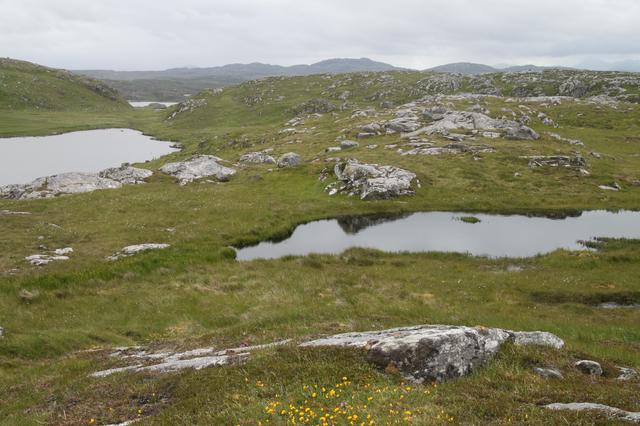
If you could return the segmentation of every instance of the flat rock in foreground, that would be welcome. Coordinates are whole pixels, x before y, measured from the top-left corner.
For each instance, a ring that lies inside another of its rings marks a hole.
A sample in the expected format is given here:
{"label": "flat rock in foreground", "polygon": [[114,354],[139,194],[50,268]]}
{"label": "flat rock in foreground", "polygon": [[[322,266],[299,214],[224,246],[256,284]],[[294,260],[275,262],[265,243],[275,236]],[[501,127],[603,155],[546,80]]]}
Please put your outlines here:
{"label": "flat rock in foreground", "polygon": [[544,407],[551,410],[583,411],[591,411],[600,412],[608,416],[608,417],[626,421],[633,423],[640,424],[640,412],[630,412],[606,405],[594,403],[556,403],[545,405]]}
{"label": "flat rock in foreground", "polygon": [[[555,335],[544,332],[515,332],[507,330],[491,328],[437,325],[419,326],[367,332],[340,334],[303,343],[299,347],[345,347],[365,349],[370,361],[381,368],[395,368],[408,379],[418,382],[447,380],[465,375],[480,367],[494,356],[505,342],[512,342],[517,345],[541,345],[561,348],[565,343]],[[194,369],[238,363],[246,361],[254,350],[277,346],[289,343],[287,340],[271,344],[223,350],[211,348],[201,348],[183,352],[149,352],[143,348],[122,348],[113,353],[113,357],[128,360],[134,364],[93,373],[92,377],[104,377],[116,373],[128,371],[143,371],[166,372],[190,368]]]}
{"label": "flat rock in foreground", "polygon": [[511,342],[517,345],[540,345],[561,348],[565,343],[554,334],[543,332],[515,332],[507,330],[491,328],[438,325],[426,325],[368,332],[341,334],[301,344],[306,347],[349,347],[366,349],[369,361],[382,368],[395,368],[408,378],[418,382],[431,381],[439,382],[466,375],[484,364],[493,357],[504,343]]}
{"label": "flat rock in foreground", "polygon": [[236,174],[236,170],[232,168],[226,167],[220,164],[223,160],[217,157],[208,155],[196,155],[185,161],[168,163],[161,167],[159,171],[177,178],[182,185],[201,178],[210,177],[222,182],[227,181]]}

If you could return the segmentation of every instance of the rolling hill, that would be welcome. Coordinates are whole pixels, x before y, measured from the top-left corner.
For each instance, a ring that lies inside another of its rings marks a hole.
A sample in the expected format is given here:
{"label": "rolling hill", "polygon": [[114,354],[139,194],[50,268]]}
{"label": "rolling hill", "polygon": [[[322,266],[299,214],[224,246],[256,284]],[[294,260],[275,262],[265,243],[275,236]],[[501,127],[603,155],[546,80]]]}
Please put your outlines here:
{"label": "rolling hill", "polygon": [[7,58],[0,58],[0,109],[9,110],[22,110],[31,109],[47,111],[64,110],[111,111],[130,107],[117,91],[100,81],[83,76],[79,76],[64,70],[54,69],[23,61]]}

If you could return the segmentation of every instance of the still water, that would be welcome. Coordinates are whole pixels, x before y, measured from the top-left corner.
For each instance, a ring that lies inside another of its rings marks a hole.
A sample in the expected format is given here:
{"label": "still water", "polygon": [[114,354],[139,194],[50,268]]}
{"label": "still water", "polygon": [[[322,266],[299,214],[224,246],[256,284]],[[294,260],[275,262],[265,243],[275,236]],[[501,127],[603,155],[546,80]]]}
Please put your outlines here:
{"label": "still water", "polygon": [[74,132],[42,137],[26,137],[0,138],[0,185],[27,183],[37,178],[67,172],[97,172],[106,168],[119,166],[124,162],[133,163],[151,160],[175,151],[171,142],[158,141],[137,131],[129,129],[102,129],[96,130]]}
{"label": "still water", "polygon": [[478,256],[503,257],[528,257],[550,252],[557,249],[584,250],[585,246],[579,241],[587,241],[598,237],[621,238],[640,238],[640,212],[624,211],[619,212],[597,211],[586,211],[574,217],[555,218],[509,215],[473,214],[481,222],[473,224],[464,222],[459,219],[469,214],[450,212],[430,212],[416,213],[398,218],[382,218],[360,217],[317,221],[298,226],[289,238],[276,242],[265,241],[254,246],[237,249],[237,260],[250,260],[260,258],[277,258],[289,255],[306,255],[311,253],[338,254],[349,248],[356,247],[377,249],[389,252],[427,252],[431,251],[467,253]]}

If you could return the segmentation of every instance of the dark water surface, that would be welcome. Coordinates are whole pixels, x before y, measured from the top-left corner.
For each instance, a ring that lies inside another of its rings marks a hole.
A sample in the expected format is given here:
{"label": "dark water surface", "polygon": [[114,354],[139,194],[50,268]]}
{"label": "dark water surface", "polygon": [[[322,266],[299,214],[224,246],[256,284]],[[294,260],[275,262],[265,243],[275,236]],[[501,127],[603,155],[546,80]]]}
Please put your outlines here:
{"label": "dark water surface", "polygon": [[0,138],[0,185],[27,183],[37,178],[67,172],[97,172],[106,168],[119,166],[126,162],[133,163],[151,160],[175,151],[171,142],[158,141],[137,131],[129,129],[102,129],[98,130],[81,131],[41,137],[26,137]]}
{"label": "dark water surface", "polygon": [[398,218],[382,218],[360,217],[317,221],[298,226],[290,237],[278,242],[265,241],[254,246],[237,249],[237,260],[250,260],[258,258],[277,258],[289,255],[306,255],[311,253],[338,254],[351,247],[372,248],[390,252],[426,252],[430,251],[467,253],[479,256],[502,257],[528,257],[550,252],[557,249],[582,250],[586,247],[579,241],[587,241],[599,237],[640,239],[640,212],[624,211],[619,212],[597,211],[586,211],[577,216],[559,219],[518,215],[472,214],[481,221],[472,225],[459,219],[470,214],[450,212],[430,212],[416,213]]}

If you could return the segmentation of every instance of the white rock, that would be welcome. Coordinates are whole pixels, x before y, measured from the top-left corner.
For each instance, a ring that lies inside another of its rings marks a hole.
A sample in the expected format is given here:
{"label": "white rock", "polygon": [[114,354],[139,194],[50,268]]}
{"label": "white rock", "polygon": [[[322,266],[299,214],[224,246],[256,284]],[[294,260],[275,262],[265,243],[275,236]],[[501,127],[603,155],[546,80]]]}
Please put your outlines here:
{"label": "white rock", "polygon": [[556,403],[545,405],[544,407],[551,410],[587,411],[598,411],[610,417],[622,420],[640,424],[640,412],[630,412],[613,407],[601,404],[580,402],[582,403]]}
{"label": "white rock", "polygon": [[227,181],[236,174],[236,170],[232,168],[226,167],[218,163],[224,160],[217,157],[208,155],[197,155],[185,161],[179,162],[175,162],[166,164],[160,168],[161,172],[176,177],[182,185],[204,177],[213,177],[219,181]]}

